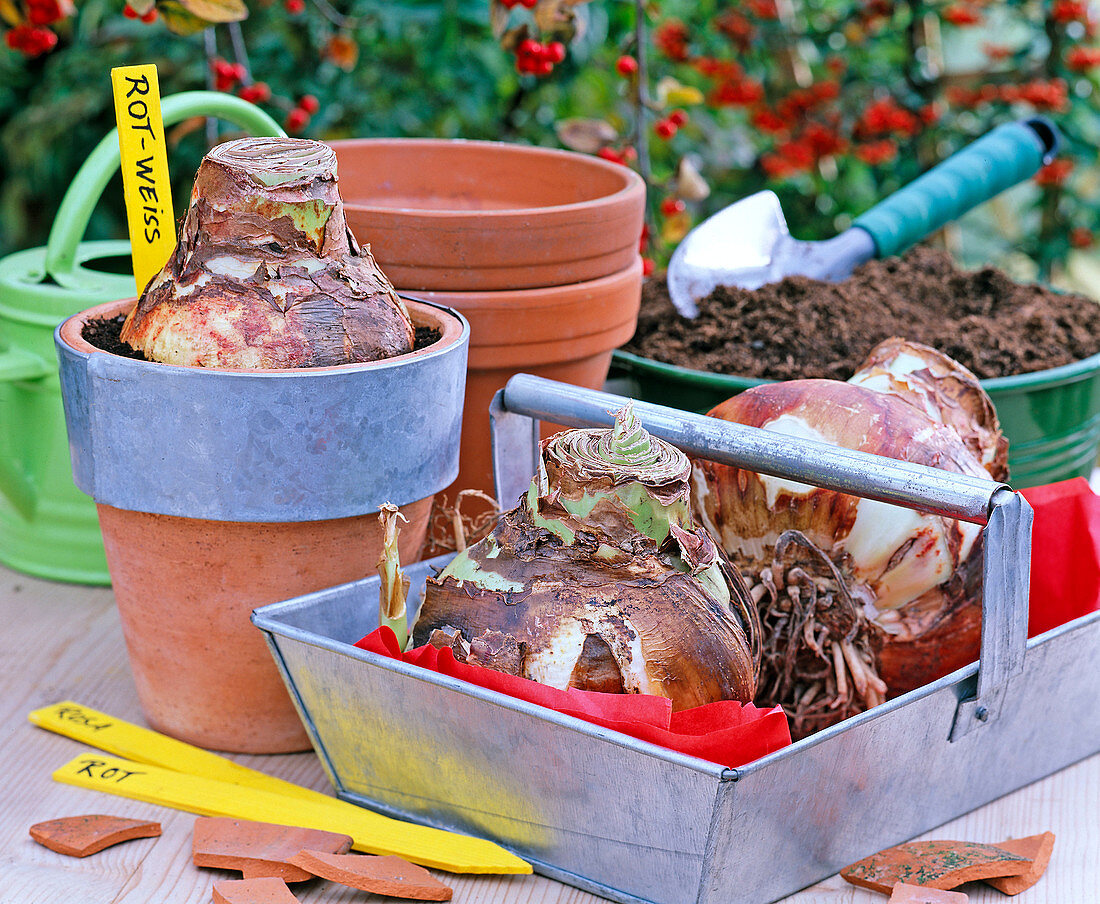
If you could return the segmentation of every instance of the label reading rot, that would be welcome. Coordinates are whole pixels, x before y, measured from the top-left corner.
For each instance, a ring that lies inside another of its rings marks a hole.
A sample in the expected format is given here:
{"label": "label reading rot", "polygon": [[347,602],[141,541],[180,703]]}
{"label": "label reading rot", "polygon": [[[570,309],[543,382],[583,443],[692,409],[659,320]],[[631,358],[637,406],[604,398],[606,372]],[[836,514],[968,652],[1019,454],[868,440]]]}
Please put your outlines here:
{"label": "label reading rot", "polygon": [[119,140],[122,174],[136,285],[139,295],[164,265],[176,244],[175,225],[156,65],[146,65],[112,68],[111,73]]}
{"label": "label reading rot", "polygon": [[119,783],[134,776],[145,775],[149,773],[135,770],[128,770],[112,764],[108,761],[91,757],[77,759],[76,764],[80,767],[76,771],[76,775],[107,783]]}

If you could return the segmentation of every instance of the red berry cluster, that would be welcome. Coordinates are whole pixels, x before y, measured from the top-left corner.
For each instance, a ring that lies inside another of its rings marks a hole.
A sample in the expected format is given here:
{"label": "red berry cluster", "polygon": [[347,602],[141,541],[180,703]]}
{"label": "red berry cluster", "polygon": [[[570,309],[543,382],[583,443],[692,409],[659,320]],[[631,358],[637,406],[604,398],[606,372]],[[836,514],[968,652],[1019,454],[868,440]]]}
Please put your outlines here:
{"label": "red berry cluster", "polygon": [[539,77],[547,76],[552,72],[555,65],[564,61],[566,54],[565,45],[559,41],[554,41],[544,44],[532,38],[525,38],[517,43],[515,50],[516,58],[515,64],[517,72],[524,74],[532,74]]}
{"label": "red berry cluster", "polygon": [[758,19],[769,20],[773,20],[778,19],[779,15],[776,0],[745,0],[745,5]]}
{"label": "red berry cluster", "polygon": [[302,14],[305,10],[306,7],[305,0],[284,0],[284,8],[289,15],[296,16]]}
{"label": "red berry cluster", "polygon": [[659,207],[661,214],[666,217],[674,216],[684,212],[686,208],[685,202],[676,196],[670,195],[663,199]]}
{"label": "red berry cluster", "polygon": [[518,5],[527,8],[532,8],[536,6],[538,0],[499,0],[500,4],[506,8],[510,9]]}
{"label": "red berry cluster", "polygon": [[1087,22],[1089,17],[1089,5],[1087,0],[1055,0],[1051,8],[1051,15],[1054,21],[1065,24],[1075,21]]}
{"label": "red berry cluster", "polygon": [[1041,168],[1033,177],[1035,184],[1046,187],[1061,186],[1074,168],[1074,161],[1064,158],[1058,158]]}
{"label": "red berry cluster", "polygon": [[39,56],[53,49],[58,41],[57,35],[48,28],[23,23],[7,31],[5,35],[5,41],[8,47],[32,58]]}
{"label": "red berry cluster", "polygon": [[730,41],[738,51],[745,54],[749,51],[756,33],[756,28],[747,17],[734,10],[729,10],[718,15],[712,22],[713,27]]}
{"label": "red berry cluster", "polygon": [[638,62],[633,56],[623,55],[618,58],[615,65],[616,72],[621,76],[625,78],[631,78],[638,72]]}
{"label": "red berry cluster", "polygon": [[973,109],[983,105],[998,102],[1009,104],[1020,102],[1026,102],[1039,110],[1064,111],[1069,105],[1068,86],[1065,80],[1056,78],[1049,80],[1036,79],[1022,85],[1010,84],[997,85],[987,84],[975,89],[954,85],[947,88],[945,94],[947,101],[954,106]]}
{"label": "red berry cluster", "polygon": [[148,11],[143,14],[139,14],[131,5],[126,4],[123,9],[123,15],[127,18],[134,19],[138,19],[147,24],[154,22],[158,16],[157,11],[155,7],[151,7]]}
{"label": "red berry cluster", "polygon": [[290,110],[285,119],[283,125],[288,134],[297,134],[302,132],[309,123],[311,118],[319,109],[319,101],[315,96],[307,94],[301,97],[294,108]]}
{"label": "red berry cluster", "polygon": [[902,137],[912,137],[921,130],[921,122],[918,116],[902,106],[892,97],[885,97],[874,101],[865,108],[855,127],[855,135],[860,138],[894,135]]}
{"label": "red berry cluster", "polygon": [[1100,47],[1090,47],[1076,46],[1067,51],[1065,58],[1066,65],[1072,70],[1079,71],[1085,71],[1100,66]]}
{"label": "red berry cluster", "polygon": [[272,93],[270,86],[265,82],[260,81],[247,85],[243,85],[237,89],[237,95],[242,99],[254,104],[258,103],[262,103],[270,100]]}
{"label": "red berry cluster", "polygon": [[17,24],[5,33],[4,38],[8,47],[30,58],[39,56],[53,49],[58,44],[58,37],[48,26],[58,22],[73,14],[74,10],[72,0],[26,0],[26,20]]}
{"label": "red berry cluster", "polygon": [[983,21],[983,17],[980,11],[965,3],[954,3],[943,9],[941,15],[944,20],[956,26],[963,27],[977,25]]}
{"label": "red berry cluster", "polygon": [[656,28],[653,34],[654,45],[665,56],[672,61],[681,62],[688,60],[689,56],[688,46],[689,34],[687,27],[678,20],[670,20],[663,23]]}
{"label": "red berry cluster", "polygon": [[637,152],[633,146],[627,145],[618,150],[608,147],[602,147],[596,152],[598,157],[608,161],[622,165],[628,165],[637,158]]}
{"label": "red berry cluster", "polygon": [[211,61],[210,67],[215,77],[215,89],[226,93],[243,80],[247,74],[245,66],[240,63],[230,63],[223,59],[219,58]]}
{"label": "red berry cluster", "polygon": [[898,149],[896,142],[890,139],[882,139],[865,143],[856,147],[854,153],[861,160],[869,165],[876,166],[891,162],[897,157]]}
{"label": "red berry cluster", "polygon": [[643,271],[643,276],[648,276],[652,274],[655,268],[654,260],[646,255],[649,246],[650,234],[648,225],[643,224],[639,240],[639,254],[642,255]]}
{"label": "red berry cluster", "polygon": [[33,26],[47,26],[64,19],[72,13],[74,8],[71,2],[58,0],[28,0],[27,7],[27,20]]}
{"label": "red berry cluster", "polygon": [[710,97],[711,102],[717,106],[749,106],[762,100],[764,96],[764,87],[759,81],[752,79],[746,79],[740,82],[725,82],[718,85]]}
{"label": "red berry cluster", "polygon": [[1072,229],[1069,236],[1069,240],[1072,247],[1081,249],[1090,247],[1093,243],[1094,239],[1092,232],[1087,227],[1079,226]]}
{"label": "red berry cluster", "polygon": [[657,136],[664,140],[669,140],[676,134],[678,130],[686,124],[687,120],[687,114],[682,110],[674,110],[665,117],[657,121],[654,125],[654,131]]}

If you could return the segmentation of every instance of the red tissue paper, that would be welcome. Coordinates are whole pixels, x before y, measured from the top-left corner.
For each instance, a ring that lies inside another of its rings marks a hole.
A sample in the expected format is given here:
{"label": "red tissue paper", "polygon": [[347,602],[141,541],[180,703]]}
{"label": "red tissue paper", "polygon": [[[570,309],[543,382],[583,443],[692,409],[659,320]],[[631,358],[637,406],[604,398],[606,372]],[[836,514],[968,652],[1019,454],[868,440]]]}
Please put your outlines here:
{"label": "red tissue paper", "polygon": [[393,630],[382,626],[354,645],[376,654],[399,660],[574,717],[663,747],[729,767],[741,766],[791,744],[787,719],[780,706],[764,709],[734,701],[722,701],[673,713],[670,699],[649,695],[596,693],[569,688],[563,691],[527,679],[456,661],[450,649],[439,650],[427,645],[400,653]]}
{"label": "red tissue paper", "polygon": [[1034,509],[1028,635],[1034,636],[1100,609],[1100,497],[1095,496],[1084,477],[1022,490],[1022,494]]}

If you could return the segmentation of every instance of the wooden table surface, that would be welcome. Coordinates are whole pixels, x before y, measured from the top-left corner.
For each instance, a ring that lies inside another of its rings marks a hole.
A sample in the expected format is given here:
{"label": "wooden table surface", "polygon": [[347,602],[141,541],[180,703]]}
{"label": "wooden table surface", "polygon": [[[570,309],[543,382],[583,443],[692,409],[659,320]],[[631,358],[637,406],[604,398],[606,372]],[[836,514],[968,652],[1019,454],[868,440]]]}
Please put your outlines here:
{"label": "wooden table surface", "polygon": [[[31,726],[26,717],[31,710],[68,699],[135,723],[144,724],[129,671],[117,615],[110,588],[91,588],[37,580],[0,567],[0,758],[5,764],[0,810],[0,904],[123,904],[197,904],[211,901],[212,882],[238,874],[194,868],[189,859],[193,815],[52,782],[49,774],[83,749],[71,740]],[[1058,836],[1050,866],[1041,882],[1015,899],[1020,904],[1073,904],[1100,901],[1100,758],[1100,754],[934,830],[924,837],[991,842],[1051,830]],[[90,813],[103,813],[161,821],[162,837],[130,841],[84,859],[72,859],[39,846],[28,837],[28,826],[51,818]],[[538,876],[463,878],[438,874],[455,887],[454,901],[481,904],[529,902],[536,904],[589,904],[602,899]],[[313,753],[272,757],[236,756],[237,761],[316,789],[331,790]],[[832,878],[785,899],[790,904],[885,904],[885,897]],[[385,900],[318,881],[294,887],[302,902],[360,902]],[[985,885],[966,886],[972,902],[1002,901],[1004,896]]]}

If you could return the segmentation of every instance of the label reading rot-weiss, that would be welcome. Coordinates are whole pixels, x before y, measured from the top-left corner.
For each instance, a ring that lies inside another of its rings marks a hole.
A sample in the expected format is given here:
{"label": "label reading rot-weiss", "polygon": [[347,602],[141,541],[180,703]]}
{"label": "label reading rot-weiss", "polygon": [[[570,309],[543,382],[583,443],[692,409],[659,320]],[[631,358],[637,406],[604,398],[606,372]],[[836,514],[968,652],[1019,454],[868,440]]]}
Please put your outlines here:
{"label": "label reading rot-weiss", "polygon": [[152,278],[165,264],[176,243],[175,225],[156,65],[147,65],[112,68],[111,74],[120,149],[122,174],[136,285],[139,295]]}

